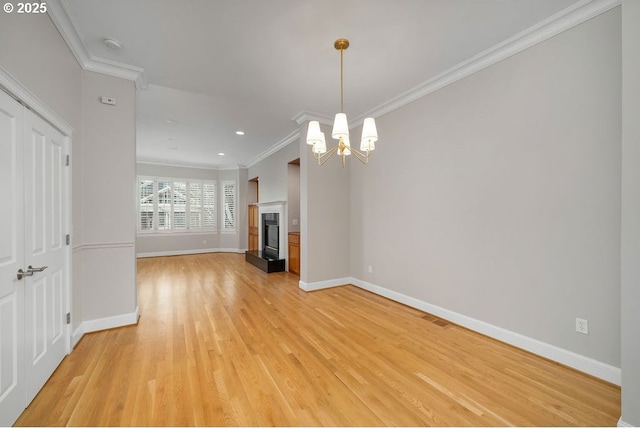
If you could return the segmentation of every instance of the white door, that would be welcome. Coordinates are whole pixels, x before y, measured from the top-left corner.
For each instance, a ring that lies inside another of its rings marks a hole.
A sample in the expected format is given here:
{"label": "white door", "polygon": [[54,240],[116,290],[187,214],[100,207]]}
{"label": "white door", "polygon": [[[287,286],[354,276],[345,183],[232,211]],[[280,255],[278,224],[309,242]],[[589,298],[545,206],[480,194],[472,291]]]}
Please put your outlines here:
{"label": "white door", "polygon": [[[67,139],[50,125],[0,91],[0,181],[11,199],[0,203],[0,337],[0,425],[11,425],[37,393],[58,365],[68,350],[68,333],[66,325],[68,258],[69,254],[65,239],[67,219],[67,178],[64,165],[67,151]],[[19,269],[26,273],[18,280]]]}
{"label": "white door", "polygon": [[65,218],[63,209],[65,202],[63,171],[66,154],[66,139],[50,125],[30,112],[26,112],[24,135],[24,210],[25,215],[24,230],[25,262],[34,274],[25,278],[25,354],[27,393],[27,404],[32,400],[66,354],[66,318],[64,286],[67,272],[66,265]]}
{"label": "white door", "polygon": [[26,267],[24,263],[23,190],[23,149],[22,144],[24,108],[0,90],[0,181],[3,191],[3,200],[0,204],[0,426],[10,426],[25,408],[26,389],[24,355],[24,279],[18,280],[17,271]]}

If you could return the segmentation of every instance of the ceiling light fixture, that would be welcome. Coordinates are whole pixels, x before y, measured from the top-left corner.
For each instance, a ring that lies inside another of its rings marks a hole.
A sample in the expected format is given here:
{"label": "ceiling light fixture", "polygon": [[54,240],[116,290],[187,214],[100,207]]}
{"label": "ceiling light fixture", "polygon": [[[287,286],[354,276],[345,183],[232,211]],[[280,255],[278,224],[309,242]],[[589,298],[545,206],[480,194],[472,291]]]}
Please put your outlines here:
{"label": "ceiling light fixture", "polygon": [[225,153],[219,152],[218,155],[221,156],[225,156]]}
{"label": "ceiling light fixture", "polygon": [[106,38],[102,41],[107,47],[113,50],[118,50],[122,49],[122,45],[121,42],[116,39],[112,38]]}
{"label": "ceiling light fixture", "polygon": [[245,135],[244,131],[236,131],[235,133],[240,136]]}
{"label": "ceiling light fixture", "polygon": [[316,160],[318,160],[319,165],[323,165],[330,157],[333,153],[337,153],[342,159],[343,168],[346,163],[346,156],[353,154],[358,160],[364,164],[368,163],[370,152],[375,149],[375,142],[378,138],[375,120],[370,117],[364,120],[361,139],[360,152],[350,146],[349,133],[349,128],[346,115],[344,112],[343,93],[343,51],[349,47],[349,40],[341,38],[334,41],[334,48],[340,51],[340,113],[336,114],[334,121],[332,133],[332,138],[337,139],[339,144],[327,151],[325,137],[324,133],[320,131],[319,121],[310,121],[308,126],[307,139],[307,144],[312,145],[312,151]]}

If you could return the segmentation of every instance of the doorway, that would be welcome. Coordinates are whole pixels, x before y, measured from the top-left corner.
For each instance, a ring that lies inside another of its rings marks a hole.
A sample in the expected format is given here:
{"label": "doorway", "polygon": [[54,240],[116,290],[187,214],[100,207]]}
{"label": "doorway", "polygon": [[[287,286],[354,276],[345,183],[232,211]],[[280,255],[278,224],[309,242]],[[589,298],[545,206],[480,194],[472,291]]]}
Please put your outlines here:
{"label": "doorway", "polygon": [[70,281],[69,276],[70,252],[66,233],[69,229],[69,170],[67,160],[69,149],[69,138],[0,89],[0,180],[3,184],[4,209],[0,209],[0,382],[0,426],[11,426],[41,388],[70,349],[70,334],[67,313],[70,306]]}

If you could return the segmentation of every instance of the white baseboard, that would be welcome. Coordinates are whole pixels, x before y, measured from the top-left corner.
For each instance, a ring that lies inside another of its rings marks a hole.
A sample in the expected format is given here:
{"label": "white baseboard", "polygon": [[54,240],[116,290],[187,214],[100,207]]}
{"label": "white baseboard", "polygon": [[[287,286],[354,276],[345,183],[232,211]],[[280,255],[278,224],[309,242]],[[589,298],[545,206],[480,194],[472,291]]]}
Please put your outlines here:
{"label": "white baseboard", "polygon": [[353,278],[346,277],[337,279],[323,281],[308,283],[302,282],[304,281],[299,281],[299,287],[305,291],[314,291],[333,287],[345,285],[352,284]]}
{"label": "white baseboard", "polygon": [[621,385],[621,369],[538,340],[505,329],[420,300],[355,278],[344,278],[339,281],[350,281],[350,283],[358,287],[406,305],[432,314],[469,329],[514,346],[528,351],[617,385]]}
{"label": "white baseboard", "polygon": [[244,250],[236,248],[209,248],[207,249],[176,250],[169,251],[153,252],[139,253],[135,256],[138,258],[161,257],[165,256],[188,255],[194,254],[213,253],[223,252],[228,253],[244,253]]}
{"label": "white baseboard", "polygon": [[73,333],[72,338],[72,350],[84,335],[84,334],[93,332],[131,325],[137,324],[139,317],[139,307],[136,307],[135,311],[131,313],[85,321],[81,323]]}
{"label": "white baseboard", "polygon": [[73,349],[84,335],[85,334],[84,323],[81,323],[75,331],[73,332],[72,337],[71,349]]}
{"label": "white baseboard", "polygon": [[634,427],[635,425],[630,424],[622,420],[622,418],[620,418],[617,424],[617,427]]}

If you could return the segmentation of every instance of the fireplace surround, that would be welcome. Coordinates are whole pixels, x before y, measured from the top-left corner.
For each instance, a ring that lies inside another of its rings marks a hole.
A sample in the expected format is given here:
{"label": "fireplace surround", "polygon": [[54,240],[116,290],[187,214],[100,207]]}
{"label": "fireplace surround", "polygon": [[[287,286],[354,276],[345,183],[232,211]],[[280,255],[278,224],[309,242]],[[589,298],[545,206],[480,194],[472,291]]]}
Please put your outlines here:
{"label": "fireplace surround", "polygon": [[[277,214],[278,222],[278,233],[277,233],[279,245],[277,253],[277,259],[286,259],[286,228],[287,222],[285,206],[286,201],[272,201],[274,202],[258,203],[259,220],[258,231],[259,231],[258,244],[258,249],[264,249],[266,242],[264,219],[264,214]],[[275,251],[271,254],[275,257]]]}
{"label": "fireplace surround", "polygon": [[287,220],[286,221],[285,201],[275,201],[267,203],[258,203],[258,251],[247,251],[245,254],[245,260],[268,273],[285,271],[285,266],[286,252],[287,248],[285,239]]}

